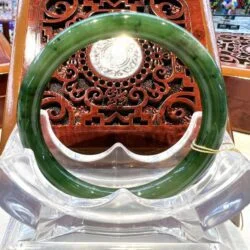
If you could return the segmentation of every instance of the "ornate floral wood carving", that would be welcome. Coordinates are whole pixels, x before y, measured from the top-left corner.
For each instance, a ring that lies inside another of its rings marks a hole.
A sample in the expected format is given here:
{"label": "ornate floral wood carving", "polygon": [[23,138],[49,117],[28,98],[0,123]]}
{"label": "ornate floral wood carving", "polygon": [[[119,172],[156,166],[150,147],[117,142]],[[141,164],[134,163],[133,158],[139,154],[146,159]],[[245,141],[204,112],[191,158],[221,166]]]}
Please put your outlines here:
{"label": "ornate floral wood carving", "polygon": [[242,67],[250,69],[250,36],[238,34],[226,33],[218,33],[217,36],[217,44],[219,49],[220,55],[220,59],[222,63],[227,65],[229,64],[235,67]]}
{"label": "ornate floral wood carving", "polygon": [[[70,133],[74,134],[77,129],[88,131],[93,126],[97,129],[104,129],[111,126],[113,131],[124,129],[128,133],[141,125],[152,134],[154,129],[161,128],[162,134],[156,135],[165,137],[168,132],[171,138],[161,143],[160,147],[168,147],[174,144],[183,134],[188,125],[193,112],[201,109],[198,89],[188,70],[174,54],[156,44],[146,40],[135,39],[134,41],[141,50],[133,53],[139,53],[142,59],[134,73],[123,76],[124,72],[112,72],[118,77],[107,77],[95,68],[91,59],[92,45],[75,53],[55,72],[44,95],[41,108],[47,109],[54,130],[59,138],[67,145],[74,145],[63,134],[63,129],[74,128]],[[134,11],[153,14],[172,21],[192,32],[189,8],[184,0],[75,0],[60,1],[52,0],[45,0],[43,6],[43,17],[41,27],[41,41],[44,45],[57,34],[67,27],[78,21],[97,14],[125,10]],[[84,148],[84,137],[76,141]],[[123,141],[122,136],[118,137],[118,141]],[[108,133],[104,133],[108,140]],[[128,65],[127,71],[131,70]]]}

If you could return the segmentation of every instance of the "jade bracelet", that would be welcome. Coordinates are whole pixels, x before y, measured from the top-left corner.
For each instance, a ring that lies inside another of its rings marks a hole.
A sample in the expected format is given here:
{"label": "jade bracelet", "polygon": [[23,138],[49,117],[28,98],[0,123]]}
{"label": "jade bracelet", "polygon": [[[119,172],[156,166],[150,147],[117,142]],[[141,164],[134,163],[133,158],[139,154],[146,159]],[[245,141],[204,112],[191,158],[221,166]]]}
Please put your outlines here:
{"label": "jade bracelet", "polygon": [[[199,134],[196,140],[196,144],[217,150],[222,142],[227,116],[227,104],[223,78],[217,65],[204,47],[189,33],[173,23],[151,15],[127,12],[98,15],[77,23],[68,28],[51,40],[35,59],[30,66],[21,87],[18,103],[18,125],[23,146],[33,150],[39,168],[48,181],[62,191],[70,195],[85,198],[99,198],[113,193],[116,189],[99,186],[88,183],[77,178],[60,165],[48,149],[41,132],[40,119],[40,105],[44,90],[52,75],[59,66],[78,50],[84,48],[88,45],[102,39],[106,39],[123,34],[152,41],[166,48],[176,54],[179,59],[189,68],[200,89],[203,110],[202,123]],[[210,154],[195,151],[191,149],[188,154],[176,167],[163,177],[146,184],[130,188],[131,192],[138,196],[152,199],[165,198],[177,194],[195,181],[211,164],[215,156]]]}

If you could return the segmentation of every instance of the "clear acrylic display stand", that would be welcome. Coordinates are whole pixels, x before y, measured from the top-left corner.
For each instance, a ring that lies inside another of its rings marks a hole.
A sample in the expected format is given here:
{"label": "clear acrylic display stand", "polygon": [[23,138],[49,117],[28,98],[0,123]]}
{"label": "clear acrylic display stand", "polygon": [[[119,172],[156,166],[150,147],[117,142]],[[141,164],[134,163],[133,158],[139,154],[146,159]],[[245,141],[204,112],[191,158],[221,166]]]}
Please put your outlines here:
{"label": "clear acrylic display stand", "polygon": [[[185,249],[196,250],[210,250],[212,249],[221,250],[237,249],[244,250],[248,249],[242,238],[239,230],[229,221],[213,228],[206,232],[206,237],[203,237],[197,241],[193,239],[188,240],[183,237],[177,237],[163,228],[154,226],[151,231],[143,231],[143,230],[136,232],[128,232],[124,234],[118,232],[108,233],[110,232],[97,233],[83,227],[80,229],[76,229],[57,237],[49,237],[45,240],[35,240],[30,238],[35,236],[35,230],[13,219],[11,219],[5,234],[2,244],[0,245],[2,250],[12,250],[16,249],[21,250],[36,250],[40,249],[53,250],[78,250],[82,249],[95,250],[103,249],[108,250],[159,250],[172,249],[181,250]],[[59,231],[59,229],[54,228],[55,231]]]}
{"label": "clear acrylic display stand", "polygon": [[[151,200],[135,196],[125,188],[154,180],[165,174],[173,168],[176,162],[180,161],[190,149],[190,145],[197,134],[202,113],[196,113],[193,117],[189,127],[182,139],[171,149],[154,156],[140,156],[131,152],[122,145],[118,144],[103,153],[86,158],[65,148],[54,136],[48,125],[48,117],[42,113],[42,127],[45,139],[50,146],[52,152],[67,170],[85,180],[99,185],[117,187],[118,191],[106,197],[97,199],[82,199],[68,195],[60,191],[50,184],[42,174],[37,165],[32,151],[22,147],[19,136],[18,129],[14,130],[0,159],[0,206],[13,217],[10,222],[1,245],[1,249],[104,249],[241,249],[247,249],[240,237],[229,223],[221,224],[240,212],[250,201],[249,183],[250,179],[250,162],[238,152],[230,151],[223,151],[219,153],[210,168],[193,185],[177,195],[170,198]],[[226,133],[223,148],[232,147],[232,142]]]}

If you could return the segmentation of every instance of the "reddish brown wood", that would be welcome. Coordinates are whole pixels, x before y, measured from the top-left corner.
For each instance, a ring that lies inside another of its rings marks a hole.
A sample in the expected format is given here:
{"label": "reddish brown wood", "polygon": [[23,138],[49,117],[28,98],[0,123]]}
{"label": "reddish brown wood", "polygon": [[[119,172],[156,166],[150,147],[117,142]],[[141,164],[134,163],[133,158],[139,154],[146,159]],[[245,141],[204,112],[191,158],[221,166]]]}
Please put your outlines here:
{"label": "reddish brown wood", "polygon": [[4,105],[6,93],[6,89],[8,76],[10,59],[10,45],[1,32],[0,35],[0,128],[2,128],[3,117]]}
{"label": "reddish brown wood", "polygon": [[3,21],[3,33],[8,41],[9,43],[10,41],[9,26],[9,21],[5,21],[4,23]]}
{"label": "reddish brown wood", "polygon": [[241,78],[235,77],[225,77],[226,87],[227,87],[228,99],[229,111],[231,119],[231,123],[232,127],[233,130],[245,133],[250,133],[250,100],[249,96],[250,90],[250,80],[248,79]]}
{"label": "reddish brown wood", "polygon": [[6,96],[6,90],[8,75],[6,74],[2,74],[4,75],[0,75],[0,128],[2,128],[3,118],[4,105]]}
{"label": "reddish brown wood", "polygon": [[[149,42],[139,40],[144,58],[144,62],[135,74],[125,79],[119,80],[107,79],[96,72],[89,61],[89,53],[90,47],[76,53],[55,72],[49,84],[44,96],[42,107],[48,110],[53,128],[59,139],[68,146],[87,152],[89,147],[93,147],[90,151],[106,148],[116,141],[122,142],[137,152],[144,146],[148,146],[147,153],[157,145],[160,151],[173,145],[184,133],[188,125],[193,112],[201,109],[200,99],[197,87],[192,78],[188,69],[171,53],[157,45]],[[18,40],[26,43],[24,58],[24,69],[18,73],[18,77],[22,76],[33,58],[46,43],[65,28],[78,21],[93,15],[115,11],[128,10],[153,14],[175,22],[191,32],[214,54],[214,48],[213,31],[207,23],[211,20],[207,12],[208,1],[204,0],[195,1],[191,0],[132,0],[120,0],[116,1],[104,0],[67,0],[62,1],[46,0],[22,0],[21,4],[30,10],[23,20],[28,20],[23,32],[25,37],[20,36]],[[4,128],[3,134],[4,143],[9,135],[8,128]],[[12,124],[14,120],[6,116],[5,123]],[[12,102],[13,112],[16,106]]]}
{"label": "reddish brown wood", "polygon": [[11,48],[9,43],[2,33],[0,33],[0,74],[7,74],[9,72],[10,56],[11,52]]}
{"label": "reddish brown wood", "polygon": [[[93,147],[104,149],[116,142],[121,142],[138,152],[139,148],[144,148],[147,144],[151,152],[161,151],[171,146],[179,140],[185,131],[193,112],[201,109],[200,101],[197,87],[190,76],[188,69],[171,53],[157,45],[145,40],[137,40],[141,47],[143,54],[144,62],[135,74],[122,80],[105,78],[94,69],[90,62],[89,55],[91,46],[78,52],[62,65],[54,75],[49,85],[42,104],[49,112],[49,116],[56,134],[61,141],[68,146],[79,148],[86,153]],[[44,10],[43,26],[41,39],[44,44],[61,30],[80,20],[96,14],[122,10],[123,9],[154,14],[173,21],[190,31],[192,30],[189,7],[185,1],[179,0],[156,2],[152,0],[148,2],[140,1],[110,1],[74,1],[70,4],[65,1],[58,5],[50,1],[45,1]],[[200,32],[196,32],[200,39],[205,38]]]}
{"label": "reddish brown wood", "polygon": [[[78,152],[99,153],[103,152],[107,148],[112,146],[115,142],[121,141],[131,150],[141,154],[151,154],[160,152],[164,148],[168,145],[172,145],[176,143],[182,137],[183,133],[187,128],[186,124],[182,125],[171,125],[167,126],[168,130],[168,134],[163,132],[167,127],[163,125],[157,126],[140,126],[134,127],[134,131],[125,126],[115,126],[114,128],[110,126],[96,126],[96,128],[90,126],[88,127],[72,125],[66,126],[54,126],[54,130],[56,134],[63,135],[63,142],[69,147]],[[76,137],[72,141],[72,133]],[[87,150],[85,145],[88,145]],[[84,139],[84,145],[83,142],[83,137]]]}

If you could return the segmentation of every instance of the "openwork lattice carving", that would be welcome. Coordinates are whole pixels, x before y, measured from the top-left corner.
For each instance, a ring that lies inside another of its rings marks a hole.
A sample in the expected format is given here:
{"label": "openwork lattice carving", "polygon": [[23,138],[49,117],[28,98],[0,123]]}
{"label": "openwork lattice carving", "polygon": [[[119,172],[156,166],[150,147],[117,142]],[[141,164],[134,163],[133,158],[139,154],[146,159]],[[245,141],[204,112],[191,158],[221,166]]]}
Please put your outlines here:
{"label": "openwork lattice carving", "polygon": [[[121,78],[107,77],[96,70],[90,57],[92,45],[75,53],[55,72],[44,95],[42,108],[49,110],[49,116],[54,129],[70,126],[81,127],[81,130],[93,126],[101,128],[111,126],[118,129],[122,126],[133,130],[135,125],[147,126],[176,125],[188,125],[193,112],[201,109],[198,89],[188,70],[174,54],[156,44],[146,40],[135,39],[141,50],[142,59],[138,69],[131,75]],[[103,13],[125,10],[153,14],[172,21],[192,32],[189,10],[185,0],[69,0],[65,1],[45,0],[43,6],[43,15],[41,27],[41,43],[45,44],[57,34],[74,23],[91,16]],[[171,138],[169,147],[180,138],[186,129],[179,129],[175,139]]]}
{"label": "openwork lattice carving", "polygon": [[[154,44],[144,40],[137,40],[143,50],[144,63],[136,73],[120,82],[115,79],[105,79],[96,72],[92,71],[87,58],[89,54],[85,49],[78,52],[62,65],[54,75],[45,94],[45,97],[42,104],[43,108],[51,108],[49,113],[51,121],[55,124],[59,123],[75,125],[79,124],[87,126],[92,125],[151,125],[174,124],[182,124],[189,121],[190,117],[194,110],[198,108],[198,104],[195,102],[194,83],[189,75],[188,69],[171,53]],[[56,99],[61,108],[55,105]]]}
{"label": "openwork lattice carving", "polygon": [[219,33],[217,36],[217,44],[219,49],[221,62],[227,64],[233,64],[233,66],[239,67],[245,67],[250,69],[250,36],[242,35],[238,34],[224,33]]}
{"label": "openwork lattice carving", "polygon": [[57,34],[74,23],[94,15],[105,13],[126,10],[147,13],[159,16],[165,19],[168,19],[185,28],[191,31],[191,26],[187,4],[186,4],[185,0],[65,0],[61,1],[53,0],[44,0],[43,9],[44,14],[43,19],[42,38],[44,43],[48,42],[51,39]]}

